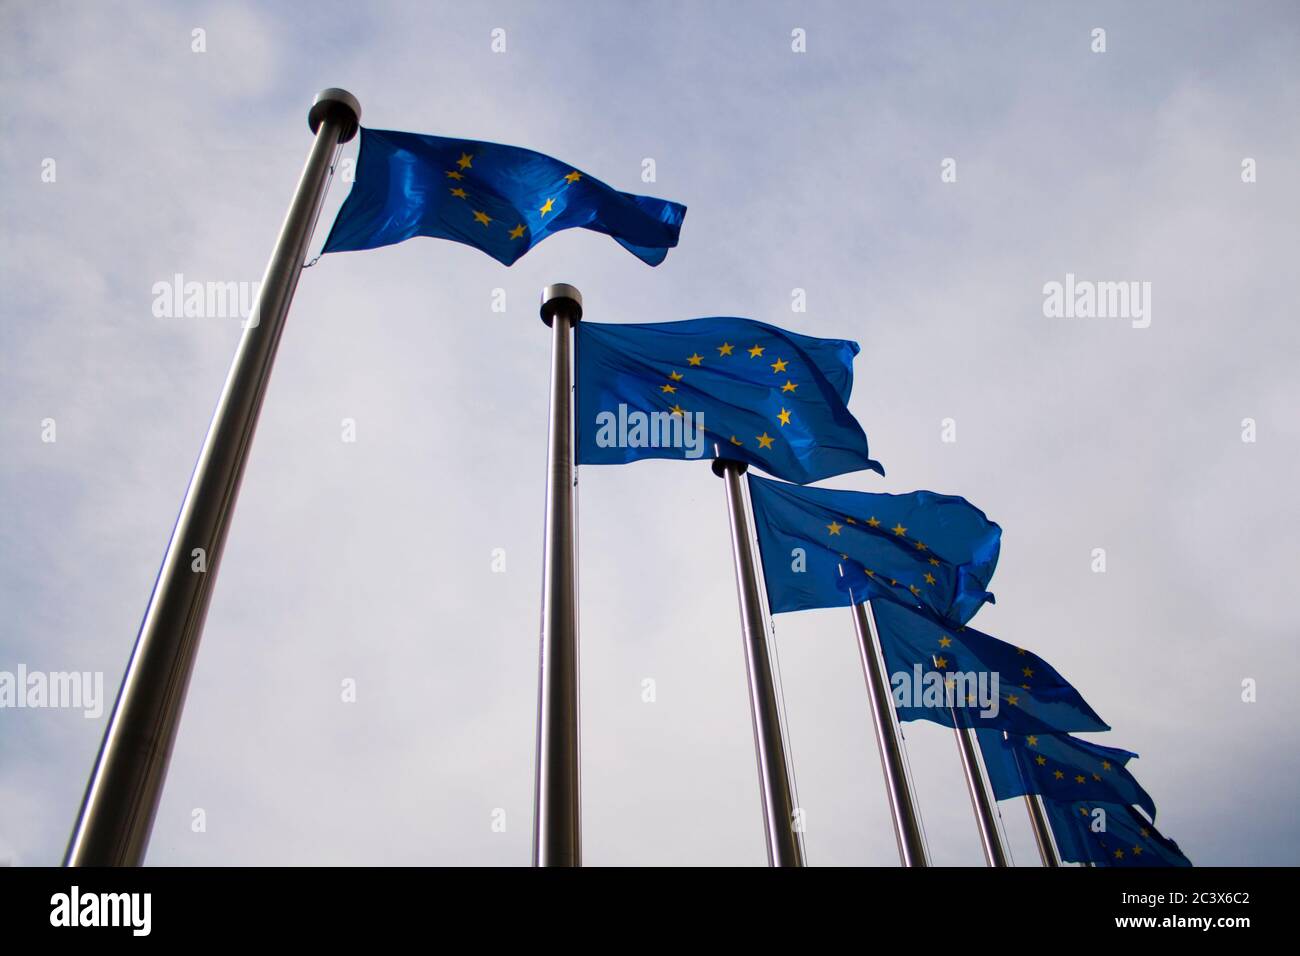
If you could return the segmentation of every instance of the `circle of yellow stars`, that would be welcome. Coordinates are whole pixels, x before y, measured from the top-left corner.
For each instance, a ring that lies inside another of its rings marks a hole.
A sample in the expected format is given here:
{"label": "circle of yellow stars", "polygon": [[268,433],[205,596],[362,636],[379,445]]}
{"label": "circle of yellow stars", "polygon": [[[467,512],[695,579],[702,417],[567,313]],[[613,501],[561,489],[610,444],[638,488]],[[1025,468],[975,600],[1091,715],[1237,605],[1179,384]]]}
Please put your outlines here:
{"label": "circle of yellow stars", "polygon": [[[483,210],[473,209],[470,195],[461,185],[449,187],[450,195],[471,204],[471,211],[474,221],[488,229],[495,220]],[[473,154],[463,152],[455,164],[457,168],[446,171],[446,177],[458,183],[465,181],[464,171],[473,168]],[[555,211],[556,196],[547,198],[537,211],[543,220],[549,214]],[[527,226],[519,221],[508,233],[510,239],[515,240],[523,238],[527,231]],[[562,178],[571,186],[582,178],[581,172],[573,170]]]}

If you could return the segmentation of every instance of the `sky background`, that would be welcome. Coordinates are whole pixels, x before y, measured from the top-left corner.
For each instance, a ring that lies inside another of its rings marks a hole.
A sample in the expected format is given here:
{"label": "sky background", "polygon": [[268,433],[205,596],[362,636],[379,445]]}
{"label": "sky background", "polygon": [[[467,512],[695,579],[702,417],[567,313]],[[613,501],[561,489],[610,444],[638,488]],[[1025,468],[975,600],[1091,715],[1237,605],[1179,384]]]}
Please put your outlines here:
{"label": "sky background", "polygon": [[[577,229],[551,238],[508,269],[469,247],[429,239],[326,258],[304,274],[284,335],[221,568],[148,856],[149,864],[528,864],[530,856],[549,349],[536,300],[547,282],[576,283],[591,321],[639,322],[734,314],[862,343],[851,406],[889,475],[846,474],[824,486],[965,495],[1005,529],[996,597],[972,624],[1048,658],[1115,729],[1094,739],[1140,753],[1131,768],[1160,806],[1157,824],[1198,864],[1300,863],[1296,595],[1300,435],[1295,282],[1300,216],[1300,10],[1293,4],[410,3],[152,4],[0,4],[0,495],[0,670],[102,671],[109,704],[98,721],[69,710],[0,710],[0,863],[59,863],[196,454],[240,335],[239,318],[155,318],[154,282],[259,280],[311,142],[305,114],[317,89],[342,85],[360,98],[365,125],[528,145],[623,188],[688,204],[681,245],[651,270],[606,237]],[[584,859],[595,865],[763,865],[765,852],[723,488],[704,462],[655,461],[579,472]],[[849,610],[778,615],[774,629],[810,865],[898,865]],[[951,730],[908,725],[906,744],[934,864],[983,865]],[[1044,318],[1042,286],[1066,276],[1152,283],[1152,322]],[[1022,802],[1000,805],[1015,863],[1038,865]],[[312,249],[318,248],[348,185],[334,181]],[[1243,158],[1257,160],[1258,182],[1242,183]],[[944,158],[957,160],[957,182],[940,182]],[[1258,702],[1242,702],[1242,680],[1258,681]],[[792,29],[806,30],[807,53],[791,51]],[[1091,52],[1094,27],[1106,29],[1106,53]],[[206,30],[206,53],[191,52],[193,29]]]}

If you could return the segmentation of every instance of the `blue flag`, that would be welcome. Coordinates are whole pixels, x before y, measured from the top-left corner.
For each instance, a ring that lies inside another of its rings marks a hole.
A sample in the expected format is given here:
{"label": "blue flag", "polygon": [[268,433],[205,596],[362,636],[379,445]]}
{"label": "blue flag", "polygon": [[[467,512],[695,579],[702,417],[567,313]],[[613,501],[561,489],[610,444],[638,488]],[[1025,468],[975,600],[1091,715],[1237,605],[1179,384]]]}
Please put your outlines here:
{"label": "blue flag", "polygon": [[852,386],[852,360],[860,348],[852,341],[808,337],[746,318],[721,317],[648,324],[604,324],[581,321],[576,328],[576,428],[579,464],[620,464],[649,458],[692,459],[720,457],[748,463],[787,480],[802,483],[862,469],[884,470],[868,456],[867,437],[846,406]]}
{"label": "blue flag", "polygon": [[609,235],[644,262],[657,266],[676,244],[687,207],[674,202],[620,192],[565,163],[528,149],[478,141],[363,128],[355,182],[335,220],[322,253],[372,249],[419,236],[448,239],[476,247],[508,266],[551,233],[579,226]]}
{"label": "blue flag", "polygon": [[1071,684],[1036,654],[982,633],[967,625],[952,627],[925,613],[889,601],[876,601],[872,606],[900,720],[929,720],[952,728],[955,709],[964,727],[997,729],[1015,734],[1060,733],[1071,731],[1104,731],[1109,729]]}
{"label": "blue flag", "polygon": [[1160,834],[1156,827],[1130,806],[1100,802],[1076,801],[1068,804],[1045,800],[1044,807],[1061,859],[1068,862],[1090,862],[1101,867],[1189,867],[1193,865],[1174,841]]}
{"label": "blue flag", "polygon": [[1065,734],[1045,734],[1001,737],[997,732],[984,731],[978,735],[991,786],[998,801],[1035,792],[1057,802],[1097,801],[1140,806],[1153,820],[1157,814],[1154,802],[1125,766],[1136,754],[1125,750],[1100,745]]}
{"label": "blue flag", "polygon": [[965,499],[922,491],[905,494],[884,494],[798,487],[751,476],[749,484],[769,601],[773,613],[814,608],[847,606],[865,599],[880,598],[927,610],[942,619],[962,625],[993,595],[986,590],[999,556],[1001,528]]}

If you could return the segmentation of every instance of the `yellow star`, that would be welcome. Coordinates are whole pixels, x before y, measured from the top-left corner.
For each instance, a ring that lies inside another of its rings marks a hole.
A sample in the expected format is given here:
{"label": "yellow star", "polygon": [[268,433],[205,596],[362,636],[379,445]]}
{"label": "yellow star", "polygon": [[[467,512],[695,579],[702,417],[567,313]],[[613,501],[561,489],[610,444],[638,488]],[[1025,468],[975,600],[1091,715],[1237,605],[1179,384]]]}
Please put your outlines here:
{"label": "yellow star", "polygon": [[920,595],[920,589],[915,585],[909,585],[908,588],[914,595]]}
{"label": "yellow star", "polygon": [[1109,771],[1112,769],[1111,764],[1107,761],[1102,761],[1102,768],[1107,771]]}
{"label": "yellow star", "polygon": [[850,516],[846,516],[846,522],[851,525],[856,524],[855,519]]}
{"label": "yellow star", "polygon": [[454,170],[446,171],[446,176],[453,179],[458,180],[463,180],[463,175],[458,171]]}
{"label": "yellow star", "polygon": [[524,224],[519,224],[509,233],[510,239],[517,239],[523,236],[525,229]]}
{"label": "yellow star", "polygon": [[450,189],[452,195],[458,198],[467,199],[467,194],[461,187],[454,187]]}
{"label": "yellow star", "polygon": [[1122,849],[1118,849],[1114,851],[1114,857],[1117,859],[1121,859],[1125,856]]}
{"label": "yellow star", "polygon": [[696,353],[689,357],[688,358],[688,363],[692,366],[700,366],[702,363],[702,357]]}
{"label": "yellow star", "polygon": [[942,648],[948,648],[952,643],[952,638],[945,636],[941,636],[938,642]]}
{"label": "yellow star", "polygon": [[785,360],[778,358],[776,362],[771,365],[775,373],[779,373],[785,370],[788,363]]}
{"label": "yellow star", "polygon": [[1045,765],[1047,761],[1045,757],[1041,755],[1035,757],[1037,765],[1041,766]]}
{"label": "yellow star", "polygon": [[737,446],[741,446],[743,443],[739,440],[733,435],[730,439],[731,443]]}
{"label": "yellow star", "polygon": [[472,155],[467,153],[463,153],[457,163],[461,170],[472,167]]}
{"label": "yellow star", "polygon": [[782,392],[793,392],[797,389],[797,385],[791,381],[788,380],[782,387]]}
{"label": "yellow star", "polygon": [[676,389],[672,384],[666,384],[661,386],[661,392],[668,394],[675,393]]}
{"label": "yellow star", "polygon": [[762,346],[755,345],[747,351],[751,358],[760,357],[764,350]]}
{"label": "yellow star", "polygon": [[839,535],[843,526],[833,520],[827,527],[830,534],[833,535]]}
{"label": "yellow star", "polygon": [[1147,828],[1144,827],[1139,829],[1140,835],[1144,838],[1149,838],[1149,832]]}
{"label": "yellow star", "polygon": [[916,550],[923,551],[927,550],[927,546],[922,542],[918,541],[915,546]]}
{"label": "yellow star", "polygon": [[1077,783],[1082,784],[1086,782],[1086,778],[1082,775],[1076,775],[1075,779]]}
{"label": "yellow star", "polygon": [[1054,777],[1056,780],[1060,780],[1064,779],[1064,774],[1061,770],[1054,771]]}
{"label": "yellow star", "polygon": [[782,426],[790,424],[790,412],[783,407],[781,411],[778,415],[778,418]]}
{"label": "yellow star", "polygon": [[896,536],[904,536],[907,529],[898,522],[892,530]]}
{"label": "yellow star", "polygon": [[1031,689],[1029,684],[1022,683],[1021,685],[1020,685],[1022,689],[1029,690]]}
{"label": "yellow star", "polygon": [[1025,649],[1020,648],[1016,648],[1018,654],[1020,655],[1024,655],[1027,653]]}
{"label": "yellow star", "polygon": [[1032,677],[1034,673],[1032,668],[1024,667],[1022,671],[1023,676],[1028,677]]}
{"label": "yellow star", "polygon": [[1037,747],[1038,739],[1036,735],[1029,735],[1026,740],[1028,747]]}
{"label": "yellow star", "polygon": [[684,376],[680,373],[675,371],[670,372],[670,379],[673,381],[681,381]]}
{"label": "yellow star", "polygon": [[734,346],[729,343],[725,343],[717,348],[721,356],[728,356],[732,353]]}
{"label": "yellow star", "polygon": [[939,566],[941,562],[937,559],[933,557],[929,559],[929,564],[933,566]]}
{"label": "yellow star", "polygon": [[553,209],[553,199],[549,197],[539,211],[543,217]]}
{"label": "yellow star", "polygon": [[474,216],[475,220],[481,222],[486,228],[491,221],[491,217],[487,216],[486,213],[479,211],[475,211]]}
{"label": "yellow star", "polygon": [[568,182],[572,183],[577,181],[581,178],[581,174],[576,171],[572,171],[564,177]]}
{"label": "yellow star", "polygon": [[868,525],[874,528],[879,526],[882,523],[874,516],[868,519]]}
{"label": "yellow star", "polygon": [[935,585],[936,581],[935,577],[931,573],[927,572],[924,577],[926,583],[932,586]]}
{"label": "yellow star", "polygon": [[1007,698],[1007,703],[1013,706],[1017,706],[1019,702],[1019,697],[1013,694],[1009,694]]}
{"label": "yellow star", "polygon": [[1132,848],[1132,852],[1135,856],[1139,856],[1144,850],[1139,846],[1135,846]]}
{"label": "yellow star", "polygon": [[870,577],[874,577],[875,573],[873,570],[864,568],[864,572]]}
{"label": "yellow star", "polygon": [[773,443],[774,439],[766,434],[766,432],[762,435],[757,437],[761,449],[771,447]]}
{"label": "yellow star", "polygon": [[1097,781],[1101,781],[1102,780],[1101,776],[1095,773],[1092,774],[1093,779]]}
{"label": "yellow star", "polygon": [[939,656],[934,659],[935,666],[942,669],[947,667],[948,663],[945,657]]}
{"label": "yellow star", "polygon": [[676,404],[671,407],[670,412],[674,415],[685,415],[685,410]]}

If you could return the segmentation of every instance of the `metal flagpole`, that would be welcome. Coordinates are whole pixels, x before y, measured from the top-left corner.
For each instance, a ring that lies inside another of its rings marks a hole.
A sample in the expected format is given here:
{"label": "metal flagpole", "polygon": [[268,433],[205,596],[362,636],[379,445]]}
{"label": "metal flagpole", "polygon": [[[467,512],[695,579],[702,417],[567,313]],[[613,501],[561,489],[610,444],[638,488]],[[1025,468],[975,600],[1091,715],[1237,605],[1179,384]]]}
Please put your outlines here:
{"label": "metal flagpole", "polygon": [[854,622],[867,686],[872,716],[888,798],[902,865],[908,867],[925,867],[929,865],[923,840],[918,812],[906,772],[901,746],[901,739],[883,660],[876,624],[869,601],[853,604]]}
{"label": "metal flagpole", "polygon": [[276,351],[320,209],[336,147],[356,135],[361,111],[357,99],[342,89],[327,89],[318,94],[307,117],[315,138],[262,281],[258,297],[238,347],[192,475],[111,716],[65,858],[66,866],[140,865],[147,848],[222,552]]}
{"label": "metal flagpole", "polygon": [[1047,819],[1040,795],[1036,794],[1025,794],[1025,800],[1041,859],[1044,867],[1060,867],[1061,863]]}
{"label": "metal flagpole", "polygon": [[552,328],[552,361],[539,676],[533,860],[535,866],[581,866],[580,815],[579,664],[573,435],[572,350],[573,329],[582,316],[582,298],[578,289],[568,284],[553,284],[542,290],[541,319]]}
{"label": "metal flagpole", "polygon": [[951,708],[957,742],[966,781],[977,823],[987,866],[993,867],[1008,867],[1007,857],[996,824],[995,806],[990,794],[979,756],[975,732],[972,728],[963,726],[957,708]]}
{"label": "metal flagpole", "polygon": [[724,479],[746,662],[755,745],[758,765],[768,861],[770,866],[799,867],[804,865],[803,848],[794,824],[795,807],[767,641],[762,601],[751,543],[751,521],[746,505],[740,476],[748,469],[746,465],[716,457],[712,464],[714,473]]}

